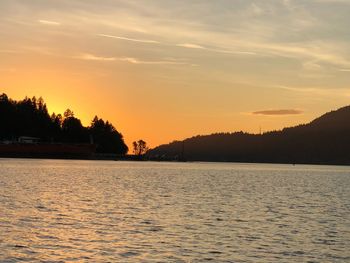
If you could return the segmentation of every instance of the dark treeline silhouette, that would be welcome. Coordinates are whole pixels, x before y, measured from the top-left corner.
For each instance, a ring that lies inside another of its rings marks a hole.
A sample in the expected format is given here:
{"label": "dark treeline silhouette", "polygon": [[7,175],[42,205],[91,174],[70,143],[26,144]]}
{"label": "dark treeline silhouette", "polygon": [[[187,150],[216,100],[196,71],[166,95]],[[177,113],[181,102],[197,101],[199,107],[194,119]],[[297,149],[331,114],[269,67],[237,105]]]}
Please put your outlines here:
{"label": "dark treeline silhouette", "polygon": [[176,141],[166,145],[162,145],[151,150],[147,154],[150,159],[165,159],[170,160],[179,159],[182,154],[186,160],[193,161],[217,161],[250,162],[285,163],[335,164],[350,164],[350,106],[328,113],[307,124],[276,131],[268,132],[261,135],[250,134],[242,132],[230,133],[219,133],[210,135],[193,137],[182,141]]}
{"label": "dark treeline silhouette", "polygon": [[13,141],[22,136],[28,136],[40,138],[40,142],[51,143],[95,143],[97,146],[96,152],[103,153],[126,154],[128,150],[123,138],[122,134],[118,132],[112,124],[107,121],[100,119],[96,116],[89,127],[84,127],[79,119],[75,117],[73,111],[67,109],[63,115],[54,113],[50,116],[46,105],[44,101],[41,97],[37,99],[36,97],[30,98],[26,97],[25,99],[18,101],[10,99],[5,93],[0,96],[0,141],[9,140]]}

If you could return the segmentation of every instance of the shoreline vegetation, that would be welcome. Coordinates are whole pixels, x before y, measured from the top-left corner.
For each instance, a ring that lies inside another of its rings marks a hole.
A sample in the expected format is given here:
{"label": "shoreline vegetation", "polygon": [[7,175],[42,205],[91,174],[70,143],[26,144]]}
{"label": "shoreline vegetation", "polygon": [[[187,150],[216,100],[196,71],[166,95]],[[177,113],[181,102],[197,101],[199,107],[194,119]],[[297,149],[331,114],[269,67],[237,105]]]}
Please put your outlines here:
{"label": "shoreline vegetation", "polygon": [[258,163],[301,164],[347,165],[350,165],[350,105],[334,111],[329,112],[314,120],[309,123],[283,129],[279,131],[272,131],[261,134],[251,134],[243,132],[227,133],[219,133],[208,135],[200,135],[180,141],[175,141],[168,144],[161,145],[148,151],[146,155],[149,160],[177,160],[223,162]]}
{"label": "shoreline vegetation", "polygon": [[62,114],[53,113],[49,115],[46,104],[43,99],[34,97],[16,101],[9,98],[5,93],[0,96],[0,129],[0,157],[27,157],[81,159],[108,159],[119,156],[124,156],[128,153],[128,148],[124,141],[123,135],[109,122],[95,116],[91,122],[90,126],[83,126],[80,119],[75,116],[73,111],[68,109]]}
{"label": "shoreline vegetation", "polygon": [[0,157],[21,158],[69,159],[108,160],[124,160],[139,161],[143,160],[158,161],[191,161],[257,163],[304,164],[350,165],[350,105],[327,113],[309,123],[283,129],[279,131],[272,131],[261,134],[251,134],[242,132],[226,133],[217,133],[209,135],[200,135],[180,141],[175,141],[149,149],[145,141],[141,140],[133,142],[133,154],[127,154],[129,149],[124,141],[123,135],[109,122],[95,116],[91,122],[90,126],[84,127],[81,122],[69,108],[62,114],[49,114],[44,99],[34,97],[16,101],[9,98],[6,94],[1,94],[0,101]]}

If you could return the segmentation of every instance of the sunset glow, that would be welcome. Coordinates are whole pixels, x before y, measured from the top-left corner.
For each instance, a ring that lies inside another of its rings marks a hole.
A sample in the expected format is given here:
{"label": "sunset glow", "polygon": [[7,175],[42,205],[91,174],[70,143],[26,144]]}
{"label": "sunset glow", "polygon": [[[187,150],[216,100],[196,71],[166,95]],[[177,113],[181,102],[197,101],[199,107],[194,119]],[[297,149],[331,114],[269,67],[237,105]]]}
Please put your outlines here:
{"label": "sunset glow", "polygon": [[11,98],[22,99],[26,96],[42,96],[48,104],[50,112],[62,113],[67,108],[71,108],[87,126],[95,115],[110,120],[124,136],[128,146],[132,141],[142,138],[152,147],[177,139],[183,139],[194,135],[218,132],[248,131],[254,133],[281,128],[307,122],[327,111],[349,104],[350,94],[350,1],[344,0],[224,1],[184,1],[132,1],[128,0],[106,1],[89,0],[85,1],[65,0],[50,1],[42,0],[1,0],[0,5],[0,93],[7,93]]}

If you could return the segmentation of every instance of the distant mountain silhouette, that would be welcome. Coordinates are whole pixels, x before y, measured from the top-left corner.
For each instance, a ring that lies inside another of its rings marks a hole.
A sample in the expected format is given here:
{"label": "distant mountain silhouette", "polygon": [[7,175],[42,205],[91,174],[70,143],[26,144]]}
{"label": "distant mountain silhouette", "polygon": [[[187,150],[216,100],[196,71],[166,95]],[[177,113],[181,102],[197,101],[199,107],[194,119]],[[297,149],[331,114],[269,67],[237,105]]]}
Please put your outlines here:
{"label": "distant mountain silhouette", "polygon": [[241,162],[285,163],[299,164],[303,163],[316,164],[350,164],[350,105],[331,112],[327,113],[307,124],[286,128],[280,131],[274,131],[265,133],[261,135],[250,134],[242,132],[228,133],[219,133],[202,136],[197,136],[180,141],[175,141],[168,144],[159,146],[147,152],[149,159],[164,160],[178,160],[185,159],[189,161],[218,161]]}

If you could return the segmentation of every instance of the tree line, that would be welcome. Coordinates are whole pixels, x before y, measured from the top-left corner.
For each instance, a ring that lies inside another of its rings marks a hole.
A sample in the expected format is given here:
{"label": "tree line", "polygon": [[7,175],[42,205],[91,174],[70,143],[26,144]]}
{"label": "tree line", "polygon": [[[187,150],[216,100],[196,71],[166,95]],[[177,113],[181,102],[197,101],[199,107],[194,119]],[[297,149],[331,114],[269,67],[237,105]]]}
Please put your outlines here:
{"label": "tree line", "polygon": [[183,154],[184,158],[189,161],[218,161],[241,162],[291,163],[338,164],[350,164],[350,105],[325,114],[309,123],[284,129],[280,131],[267,132],[263,134],[251,134],[242,132],[228,133],[219,133],[201,136],[197,136],[180,141],[175,141],[168,144],[159,146],[147,152],[148,159],[158,160],[179,160]]}
{"label": "tree line", "polygon": [[22,136],[39,137],[41,142],[54,143],[95,143],[97,146],[96,152],[101,153],[127,154],[128,148],[124,141],[122,134],[116,130],[112,123],[95,116],[90,125],[86,127],[82,125],[81,120],[75,116],[73,110],[67,109],[63,114],[49,114],[46,103],[42,97],[38,98],[34,97],[30,98],[26,97],[22,100],[17,101],[9,98],[6,94],[1,94],[0,99],[0,140],[15,140]]}

